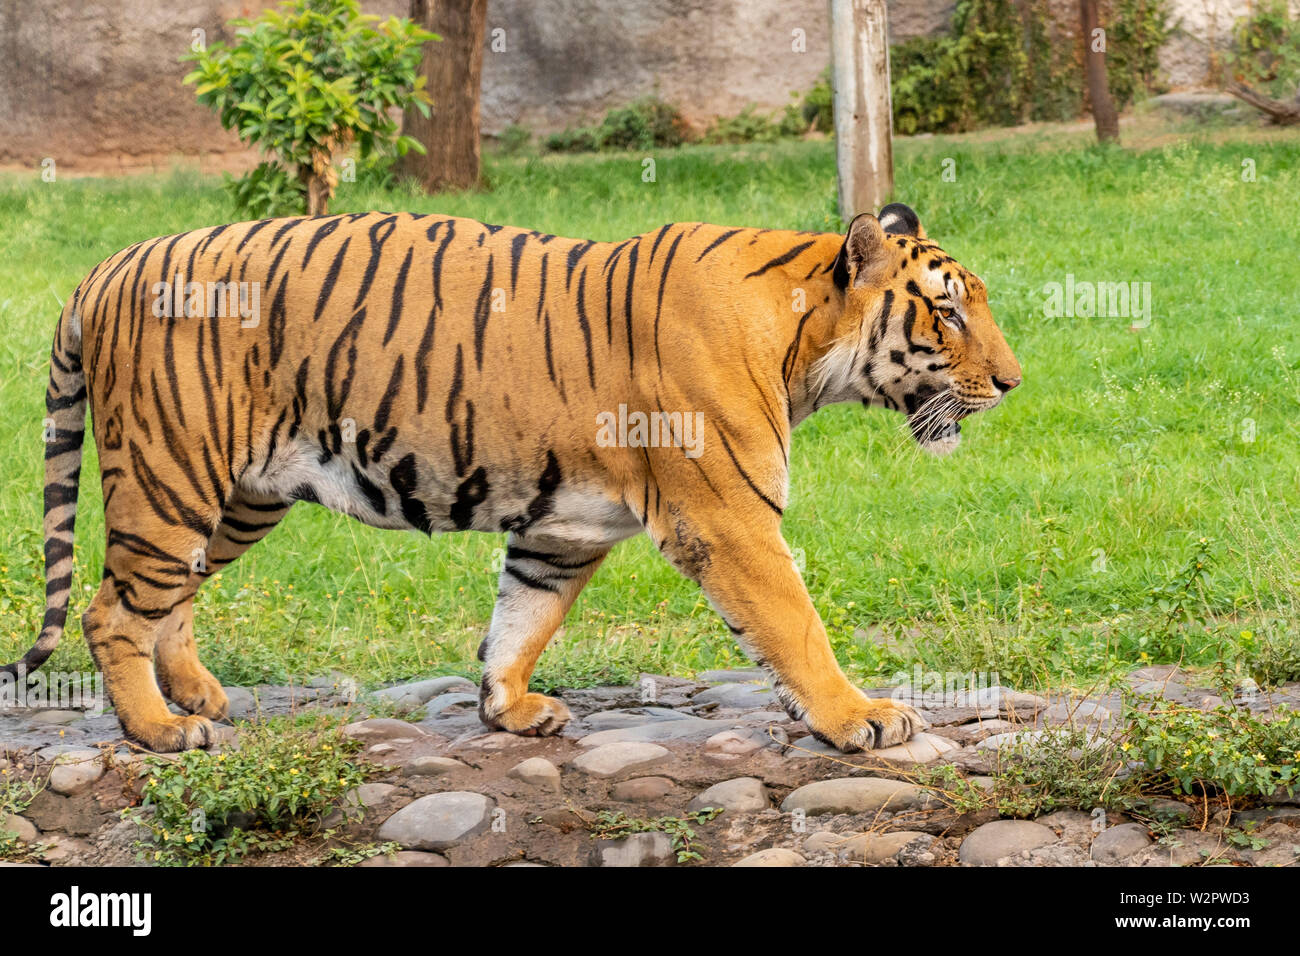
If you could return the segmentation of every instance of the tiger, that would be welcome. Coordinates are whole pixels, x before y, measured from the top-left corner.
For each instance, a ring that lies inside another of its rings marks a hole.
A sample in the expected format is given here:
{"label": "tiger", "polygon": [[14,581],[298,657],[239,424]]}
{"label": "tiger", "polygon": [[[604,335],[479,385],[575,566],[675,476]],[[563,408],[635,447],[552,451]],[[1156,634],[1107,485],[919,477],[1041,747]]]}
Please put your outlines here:
{"label": "tiger", "polygon": [[921,715],[900,701],[869,697],[842,672],[783,534],[792,429],[822,406],[848,401],[900,411],[920,448],[943,455],[957,446],[964,417],[995,406],[1021,382],[1021,368],[992,316],[985,284],[928,238],[912,208],[897,202],[853,218],[845,234],[678,223],[616,242],[582,240],[434,214],[367,212],[227,224],[139,242],[100,262],[67,299],[56,323],[46,403],[44,507],[45,611],[38,640],[6,673],[32,673],[54,652],[66,623],[73,570],[73,541],[87,404],[101,471],[106,540],[102,580],[82,617],[85,639],[126,736],[153,751],[208,747],[229,715],[227,693],[198,658],[193,601],[200,586],[273,530],[296,502],[312,502],[379,528],[506,533],[495,607],[477,654],[482,666],[478,714],[486,727],[523,735],[555,735],[572,717],[562,700],[529,690],[533,667],[583,588],[615,544],[644,532],[678,572],[698,584],[744,652],[767,672],[776,700],[816,738],[845,753],[894,746],[928,728]]}

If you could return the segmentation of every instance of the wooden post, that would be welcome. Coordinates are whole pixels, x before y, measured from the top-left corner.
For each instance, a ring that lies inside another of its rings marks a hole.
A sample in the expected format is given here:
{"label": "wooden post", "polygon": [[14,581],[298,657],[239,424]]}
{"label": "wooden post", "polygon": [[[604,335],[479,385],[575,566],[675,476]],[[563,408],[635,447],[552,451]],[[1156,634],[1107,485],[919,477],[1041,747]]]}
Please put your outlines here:
{"label": "wooden post", "polygon": [[860,212],[875,213],[890,200],[894,185],[892,154],[892,110],[890,90],[886,0],[829,0],[832,59],[833,110],[836,140],[840,216],[847,223]]}

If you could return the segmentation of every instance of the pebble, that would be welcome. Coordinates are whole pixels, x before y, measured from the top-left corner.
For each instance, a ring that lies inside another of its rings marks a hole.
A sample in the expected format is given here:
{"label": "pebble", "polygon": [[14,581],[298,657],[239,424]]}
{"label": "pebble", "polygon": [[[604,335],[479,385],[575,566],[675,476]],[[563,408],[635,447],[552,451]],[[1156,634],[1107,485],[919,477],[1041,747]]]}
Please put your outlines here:
{"label": "pebble", "polygon": [[915,831],[894,831],[883,833],[862,833],[844,841],[834,851],[846,861],[874,864],[878,864],[894,858],[907,846],[914,841],[920,839],[927,841],[931,839],[928,834]]}
{"label": "pebble", "polygon": [[403,776],[440,776],[458,770],[468,769],[467,765],[455,759],[438,756],[421,756],[413,759],[403,766],[402,772]]}
{"label": "pebble", "polygon": [[477,693],[452,692],[443,694],[431,700],[425,707],[426,715],[432,717],[446,712],[454,708],[477,709],[479,698]]}
{"label": "pebble", "polygon": [[589,748],[620,742],[634,741],[651,742],[670,740],[696,739],[704,740],[717,732],[718,722],[696,717],[682,717],[674,720],[659,720],[624,728],[604,730],[584,736],[577,741],[579,746]]}
{"label": "pebble", "polygon": [[888,762],[906,764],[927,764],[935,761],[948,752],[958,749],[958,745],[945,737],[929,733],[920,733],[904,743],[868,752],[870,757]]}
{"label": "pebble", "polygon": [[550,761],[541,757],[533,757],[520,762],[508,772],[507,776],[532,786],[553,790],[557,792],[561,789],[560,780],[561,776],[558,768]]}
{"label": "pebble", "polygon": [[69,725],[81,721],[86,715],[84,711],[64,710],[46,710],[32,715],[30,719],[35,724]]}
{"label": "pebble", "polygon": [[771,805],[767,789],[762,780],[752,777],[742,777],[714,784],[694,798],[688,806],[688,810],[697,811],[712,807],[734,812],[748,812],[768,809]]}
{"label": "pebble", "polygon": [[493,800],[481,794],[463,791],[453,791],[431,794],[417,799],[390,816],[379,828],[376,838],[381,842],[395,842],[408,849],[434,851],[449,848],[488,829],[495,804]]}
{"label": "pebble", "polygon": [[642,770],[664,762],[671,756],[670,751],[656,744],[636,741],[624,741],[597,746],[581,754],[572,761],[573,768],[597,777],[611,777],[621,773]]}
{"label": "pebble", "polygon": [[919,809],[929,804],[929,797],[923,789],[913,784],[876,777],[855,777],[833,779],[811,783],[797,789],[788,795],[780,807],[783,812],[801,810],[810,816],[828,813],[860,813],[884,810],[891,812]]}
{"label": "pebble", "polygon": [[97,750],[66,751],[56,757],[49,778],[49,789],[55,793],[67,796],[76,795],[88,789],[104,775],[105,769],[101,753]]}
{"label": "pebble", "polygon": [[775,695],[770,688],[758,685],[734,683],[727,683],[706,689],[693,696],[692,703],[699,705],[715,704],[721,707],[741,709],[759,709],[777,701]]}
{"label": "pebble", "polygon": [[758,851],[747,856],[733,864],[734,867],[796,867],[805,865],[805,858],[797,852],[788,848],[778,848],[774,847]]}
{"label": "pebble", "polygon": [[372,718],[345,726],[342,731],[346,736],[370,743],[376,743],[398,738],[416,739],[427,736],[426,732],[417,726],[408,722],[391,718]]}
{"label": "pebble", "polygon": [[633,833],[625,838],[617,840],[597,840],[592,853],[594,865],[605,867],[655,867],[676,865],[676,856],[670,835],[662,832]]}
{"label": "pebble", "polygon": [[760,668],[745,668],[746,669],[711,670],[700,672],[696,675],[698,681],[708,683],[746,683],[764,680],[767,674]]}
{"label": "pebble", "polygon": [[1126,823],[1107,828],[1097,835],[1092,844],[1090,852],[1091,859],[1103,865],[1114,865],[1152,844],[1152,840],[1145,827],[1136,823]]}
{"label": "pebble", "polygon": [[458,676],[446,676],[397,685],[374,691],[374,697],[390,700],[401,710],[407,711],[416,709],[435,697],[452,692],[467,694],[477,694],[477,686],[466,678]]}
{"label": "pebble", "polygon": [[1017,820],[995,820],[978,827],[965,837],[960,847],[958,857],[960,863],[972,866],[993,866],[1001,859],[1056,842],[1056,834],[1047,827],[1031,821]]}
{"label": "pebble", "polygon": [[649,803],[662,799],[675,789],[676,784],[668,778],[657,776],[630,779],[616,784],[611,790],[611,796],[615,801],[637,803]]}
{"label": "pebble", "polygon": [[257,702],[253,692],[243,687],[232,686],[223,688],[227,696],[229,704],[229,715],[231,719],[248,719],[256,714]]}
{"label": "pebble", "polygon": [[32,823],[19,815],[8,814],[0,818],[0,834],[6,833],[15,835],[20,842],[27,843],[35,843],[38,838],[38,831]]}
{"label": "pebble", "polygon": [[382,854],[370,858],[357,865],[361,867],[372,868],[395,867],[446,867],[450,865],[446,858],[438,854],[426,852],[409,850],[403,850],[390,855]]}

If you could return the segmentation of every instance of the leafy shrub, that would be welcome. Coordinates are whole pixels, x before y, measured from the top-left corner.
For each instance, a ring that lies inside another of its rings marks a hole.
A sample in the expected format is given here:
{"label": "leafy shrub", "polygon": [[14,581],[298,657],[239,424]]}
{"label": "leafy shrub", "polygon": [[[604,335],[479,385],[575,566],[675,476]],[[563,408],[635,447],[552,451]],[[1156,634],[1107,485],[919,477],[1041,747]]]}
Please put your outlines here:
{"label": "leafy shrub", "polygon": [[547,138],[545,145],[548,150],[556,152],[576,152],[630,150],[646,150],[658,147],[674,147],[686,141],[689,130],[678,109],[654,95],[637,100],[626,106],[609,111],[600,124],[593,127],[568,128]]}
{"label": "leafy shrub", "polygon": [[497,138],[497,146],[501,153],[508,155],[516,155],[526,150],[531,143],[533,136],[532,132],[522,125],[516,124],[509,124]]}
{"label": "leafy shrub", "polygon": [[1293,795],[1298,781],[1297,766],[1300,762],[1300,712],[1282,708],[1266,720],[1243,709],[1225,706],[1204,712],[1158,698],[1145,709],[1131,709],[1127,716],[1129,724],[1122,750],[1149,769],[1168,778],[1185,794],[1199,790],[1220,791],[1230,796],[1268,796],[1279,790]]}
{"label": "leafy shrub", "polygon": [[1260,0],[1251,16],[1239,18],[1234,25],[1232,50],[1229,65],[1235,79],[1279,99],[1288,99],[1296,95],[1300,84],[1300,17],[1292,17],[1286,0]]}
{"label": "leafy shrub", "polygon": [[166,865],[218,865],[238,860],[250,852],[283,849],[317,816],[328,812],[337,799],[364,781],[365,771],[348,759],[360,746],[343,736],[338,726],[296,725],[288,717],[243,727],[239,746],[217,754],[195,749],[167,758],[147,758],[142,773],[145,777],[143,808],[153,813],[129,810],[123,812],[152,833],[152,846],[142,846],[140,858]]}
{"label": "leafy shrub", "polygon": [[229,47],[219,42],[181,57],[197,66],[183,81],[194,86],[198,101],[216,111],[223,127],[236,131],[241,141],[259,147],[268,158],[253,171],[236,180],[228,180],[228,191],[242,210],[256,217],[285,211],[324,214],[338,181],[333,156],[355,147],[362,162],[377,153],[404,154],[408,149],[425,150],[414,139],[398,135],[396,111],[413,105],[427,115],[429,99],[418,70],[423,42],[439,38],[406,20],[362,15],[357,0],[285,0],[277,9],[267,10],[255,19],[234,19],[238,39]]}

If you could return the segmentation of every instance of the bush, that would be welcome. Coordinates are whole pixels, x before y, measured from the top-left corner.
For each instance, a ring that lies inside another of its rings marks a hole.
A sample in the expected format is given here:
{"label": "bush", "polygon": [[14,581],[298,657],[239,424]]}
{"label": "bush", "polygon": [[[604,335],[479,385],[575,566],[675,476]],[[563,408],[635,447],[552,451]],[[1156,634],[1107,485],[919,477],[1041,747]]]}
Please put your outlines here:
{"label": "bush", "polygon": [[154,812],[124,811],[125,815],[152,832],[152,846],[142,846],[140,856],[149,862],[171,865],[217,865],[236,861],[251,852],[285,849],[315,817],[328,812],[339,798],[365,780],[364,771],[347,758],[360,747],[343,736],[338,726],[295,726],[291,719],[283,718],[243,727],[239,746],[218,754],[195,749],[166,758],[148,757],[142,772],[146,779],[142,807]]}
{"label": "bush", "polygon": [[228,190],[241,210],[254,217],[283,212],[325,213],[338,181],[333,156],[355,147],[363,164],[377,154],[404,154],[409,148],[424,152],[422,145],[399,134],[394,112],[412,105],[427,114],[429,100],[418,70],[423,42],[439,38],[406,20],[362,15],[357,0],[285,0],[278,9],[266,10],[258,18],[231,20],[239,38],[230,48],[220,42],[181,57],[197,64],[183,82],[194,85],[197,99],[217,112],[223,127],[236,131],[243,142],[259,147],[268,158],[241,179],[227,180]]}
{"label": "bush", "polygon": [[1277,99],[1291,99],[1300,87],[1300,18],[1291,16],[1286,0],[1260,0],[1254,15],[1236,20],[1233,33],[1233,45],[1229,63],[1233,78]]}
{"label": "bush", "polygon": [[630,150],[647,150],[658,147],[672,147],[682,144],[688,137],[688,128],[678,109],[655,96],[651,96],[635,101],[627,106],[609,111],[599,125],[591,127],[570,128],[548,137],[545,143],[546,149],[556,152],[576,152]]}

